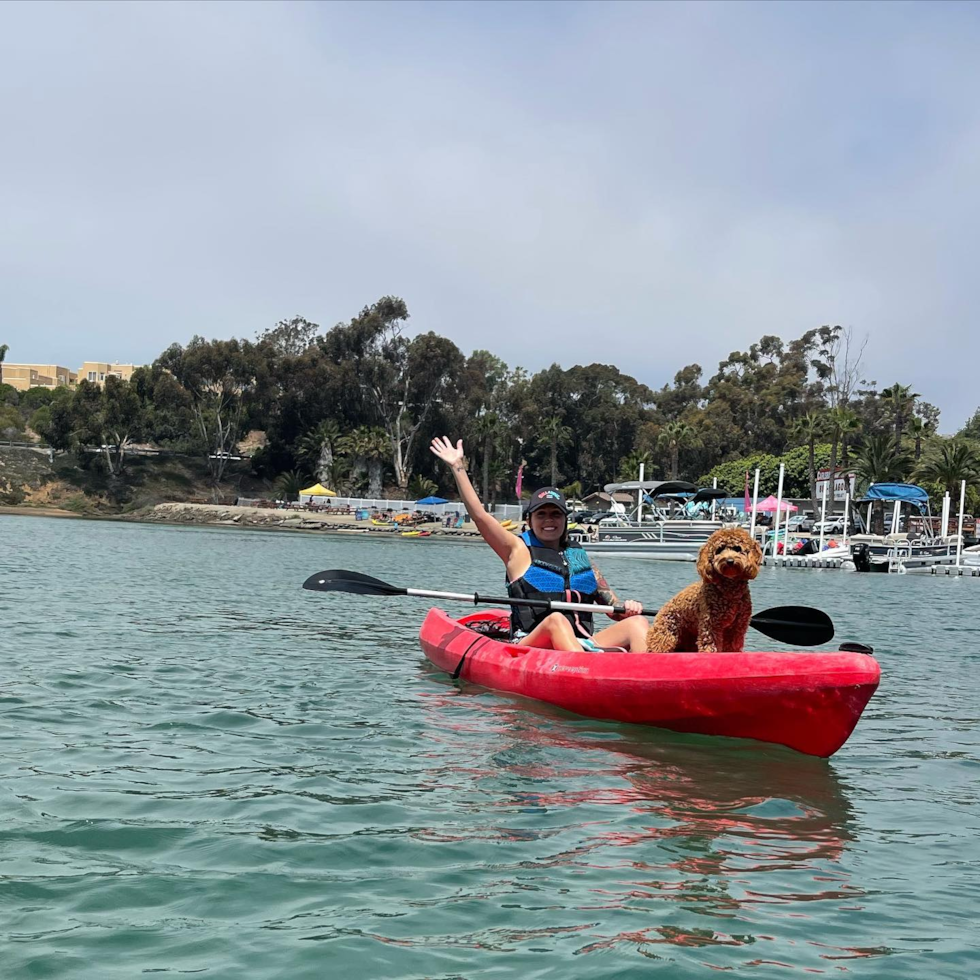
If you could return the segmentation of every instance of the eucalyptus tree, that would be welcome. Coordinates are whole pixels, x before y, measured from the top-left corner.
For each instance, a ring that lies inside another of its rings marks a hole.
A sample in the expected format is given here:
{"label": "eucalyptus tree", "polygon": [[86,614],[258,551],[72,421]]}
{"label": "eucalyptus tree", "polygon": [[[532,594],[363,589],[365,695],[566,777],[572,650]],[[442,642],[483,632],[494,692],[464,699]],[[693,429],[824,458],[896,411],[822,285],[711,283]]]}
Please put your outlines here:
{"label": "eucalyptus tree", "polygon": [[452,342],[431,332],[419,335],[410,340],[401,334],[409,315],[407,306],[399,297],[387,296],[363,310],[347,324],[335,327],[324,340],[324,349],[347,360],[353,371],[355,387],[362,391],[374,421],[386,432],[398,488],[406,489],[412,472],[413,454],[419,431],[429,412],[458,376],[463,366],[463,356]]}
{"label": "eucalyptus tree", "polygon": [[856,393],[860,382],[861,364],[869,339],[867,334],[856,337],[852,328],[845,328],[839,325],[825,325],[817,329],[818,347],[812,363],[823,383],[823,389],[831,409],[845,408]]}
{"label": "eucalyptus tree", "polygon": [[228,463],[237,450],[237,444],[249,409],[259,400],[268,381],[268,364],[255,344],[237,339],[208,341],[195,335],[186,347],[173,343],[153,365],[170,372],[190,395],[191,410],[216,499]]}
{"label": "eucalyptus tree", "polygon": [[132,444],[144,434],[146,416],[135,387],[129,382],[110,375],[101,386],[84,379],[70,396],[53,401],[49,407],[48,425],[45,436],[53,448],[63,450],[94,451],[103,464],[109,479],[110,493],[117,498],[123,491],[122,477],[127,465]]}
{"label": "eucalyptus tree", "polygon": [[978,407],[969,420],[964,425],[958,433],[958,437],[980,441],[980,407]]}
{"label": "eucalyptus tree", "polygon": [[320,330],[320,326],[298,315],[286,320],[281,320],[273,327],[257,335],[257,343],[272,348],[278,355],[297,356],[305,352],[315,344]]}

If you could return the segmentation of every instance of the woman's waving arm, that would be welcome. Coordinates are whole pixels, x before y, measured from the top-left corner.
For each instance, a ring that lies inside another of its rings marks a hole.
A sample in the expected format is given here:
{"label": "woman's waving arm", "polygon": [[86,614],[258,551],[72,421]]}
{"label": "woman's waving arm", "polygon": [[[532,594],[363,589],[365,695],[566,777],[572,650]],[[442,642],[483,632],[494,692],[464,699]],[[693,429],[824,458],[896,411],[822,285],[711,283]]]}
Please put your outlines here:
{"label": "woman's waving arm", "polygon": [[455,447],[447,437],[435,437],[430,446],[431,451],[448,465],[452,472],[462,501],[466,507],[468,513],[480,532],[484,539],[504,562],[508,563],[514,553],[523,543],[516,535],[506,530],[484,508],[467,474],[462,440],[458,440]]}

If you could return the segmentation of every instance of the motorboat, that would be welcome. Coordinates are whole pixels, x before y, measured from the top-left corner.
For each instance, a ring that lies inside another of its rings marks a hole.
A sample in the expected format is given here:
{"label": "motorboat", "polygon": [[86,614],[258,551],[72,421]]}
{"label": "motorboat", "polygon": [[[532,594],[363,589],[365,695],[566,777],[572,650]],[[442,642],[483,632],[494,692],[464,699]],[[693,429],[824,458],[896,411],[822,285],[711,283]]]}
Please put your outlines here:
{"label": "motorboat", "polygon": [[728,497],[727,491],[715,488],[701,488],[683,481],[630,481],[604,485],[605,493],[637,492],[637,503],[632,512],[618,517],[608,517],[596,524],[579,526],[573,533],[576,541],[589,550],[589,554],[695,562],[702,546],[711,534],[723,526],[723,517],[733,516],[717,510],[717,501]]}
{"label": "motorboat", "polygon": [[[863,522],[866,528],[872,529],[877,525],[889,532],[884,534],[868,533],[854,535],[850,538],[851,558],[856,570],[896,573],[929,573],[935,565],[956,565],[960,537],[943,533],[942,520],[931,515],[929,494],[918,485],[899,483],[877,483],[870,486],[864,499],[854,501],[855,509],[867,504],[867,515]],[[886,513],[891,504],[891,514]]]}

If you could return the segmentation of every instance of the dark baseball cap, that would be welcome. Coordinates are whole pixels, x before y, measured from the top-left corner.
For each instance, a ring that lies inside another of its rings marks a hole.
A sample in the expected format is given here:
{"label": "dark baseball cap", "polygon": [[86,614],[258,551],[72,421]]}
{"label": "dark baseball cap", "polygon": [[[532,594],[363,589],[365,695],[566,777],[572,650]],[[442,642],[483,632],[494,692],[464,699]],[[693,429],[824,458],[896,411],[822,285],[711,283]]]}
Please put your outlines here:
{"label": "dark baseball cap", "polygon": [[524,509],[524,517],[528,516],[535,510],[546,505],[552,505],[561,510],[563,514],[567,515],[569,510],[562,492],[554,487],[545,487],[537,490],[532,494],[529,502]]}

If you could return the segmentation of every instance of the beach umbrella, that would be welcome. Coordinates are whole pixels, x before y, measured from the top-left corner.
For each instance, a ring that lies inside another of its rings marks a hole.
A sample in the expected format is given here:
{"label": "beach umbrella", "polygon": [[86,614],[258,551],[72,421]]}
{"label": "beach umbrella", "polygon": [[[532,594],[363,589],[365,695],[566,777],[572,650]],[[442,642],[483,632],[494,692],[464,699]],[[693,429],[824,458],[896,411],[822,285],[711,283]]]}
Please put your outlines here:
{"label": "beach umbrella", "polygon": [[799,508],[785,500],[777,502],[777,498],[770,494],[766,499],[758,503],[756,510],[762,512],[774,512],[777,510],[795,512]]}
{"label": "beach umbrella", "polygon": [[320,482],[310,487],[300,491],[300,495],[323,496],[336,496],[335,492],[322,486]]}
{"label": "beach umbrella", "polygon": [[449,503],[446,499],[434,496],[428,496],[418,500],[417,499],[416,504],[428,506]]}

